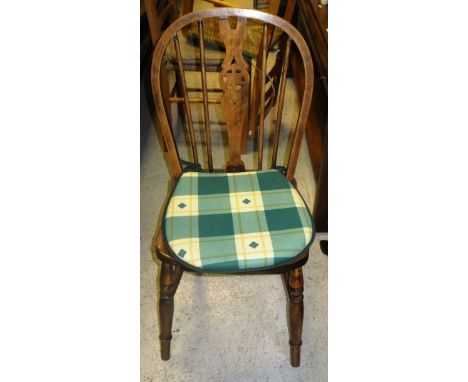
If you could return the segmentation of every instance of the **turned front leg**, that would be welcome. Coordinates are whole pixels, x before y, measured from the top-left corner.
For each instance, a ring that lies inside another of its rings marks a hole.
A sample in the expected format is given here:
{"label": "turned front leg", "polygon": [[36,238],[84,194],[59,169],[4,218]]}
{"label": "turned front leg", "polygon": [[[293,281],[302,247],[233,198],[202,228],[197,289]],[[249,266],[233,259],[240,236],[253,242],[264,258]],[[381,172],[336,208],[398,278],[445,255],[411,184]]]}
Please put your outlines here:
{"label": "turned front leg", "polygon": [[296,367],[300,366],[300,357],[302,341],[302,331],[304,310],[303,301],[303,279],[302,268],[297,268],[283,275],[286,283],[288,294],[288,317],[290,353],[291,366]]}
{"label": "turned front leg", "polygon": [[160,336],[161,356],[162,360],[168,360],[170,357],[170,345],[172,337],[172,326],[174,310],[174,295],[176,291],[183,272],[182,268],[176,266],[166,262],[163,262],[161,267],[160,280],[160,293],[159,306],[160,328]]}

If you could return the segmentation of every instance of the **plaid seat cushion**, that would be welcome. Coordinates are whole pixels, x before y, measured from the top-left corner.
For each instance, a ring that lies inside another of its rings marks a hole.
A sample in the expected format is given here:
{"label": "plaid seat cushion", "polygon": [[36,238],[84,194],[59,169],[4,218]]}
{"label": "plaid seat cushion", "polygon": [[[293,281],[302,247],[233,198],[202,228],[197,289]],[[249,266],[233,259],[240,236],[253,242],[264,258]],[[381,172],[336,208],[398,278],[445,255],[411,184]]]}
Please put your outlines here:
{"label": "plaid seat cushion", "polygon": [[302,253],[312,242],[314,230],[310,213],[301,196],[291,183],[278,170],[263,170],[265,171],[234,173],[218,173],[186,172],[180,178],[168,202],[163,221],[163,236],[171,254],[193,269],[211,272],[232,272],[257,269],[262,270],[289,262]]}

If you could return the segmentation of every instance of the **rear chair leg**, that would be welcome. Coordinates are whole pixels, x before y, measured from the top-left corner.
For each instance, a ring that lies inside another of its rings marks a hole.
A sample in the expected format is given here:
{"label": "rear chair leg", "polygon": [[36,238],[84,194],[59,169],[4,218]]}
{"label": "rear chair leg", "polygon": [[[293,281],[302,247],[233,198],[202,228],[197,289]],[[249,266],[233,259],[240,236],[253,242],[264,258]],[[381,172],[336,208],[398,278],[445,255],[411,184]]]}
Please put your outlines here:
{"label": "rear chair leg", "polygon": [[291,366],[296,367],[300,366],[300,357],[302,341],[302,332],[304,308],[303,307],[303,279],[302,268],[300,267],[283,274],[283,276],[286,286],[288,294],[288,321],[290,342],[289,340],[290,348],[290,358]]}
{"label": "rear chair leg", "polygon": [[160,332],[161,360],[168,360],[170,357],[170,346],[172,337],[171,330],[172,332],[172,327],[174,308],[174,295],[176,291],[183,272],[183,269],[175,265],[173,265],[167,262],[162,262],[160,277],[160,293],[159,306],[160,328]]}

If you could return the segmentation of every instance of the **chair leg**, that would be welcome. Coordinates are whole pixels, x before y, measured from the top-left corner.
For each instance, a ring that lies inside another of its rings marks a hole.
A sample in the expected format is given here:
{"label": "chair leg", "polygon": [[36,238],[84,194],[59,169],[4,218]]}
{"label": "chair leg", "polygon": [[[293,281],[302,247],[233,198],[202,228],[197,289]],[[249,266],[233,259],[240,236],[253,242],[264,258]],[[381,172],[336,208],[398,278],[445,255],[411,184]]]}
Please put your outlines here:
{"label": "chair leg", "polygon": [[288,294],[288,321],[290,342],[289,340],[290,348],[290,358],[291,366],[296,367],[300,366],[300,357],[302,341],[302,332],[304,308],[303,305],[303,279],[302,268],[300,267],[283,274],[283,276],[286,286]]}
{"label": "chair leg", "polygon": [[160,332],[161,360],[168,360],[170,357],[170,346],[172,337],[171,330],[172,332],[172,327],[174,308],[174,295],[176,291],[183,272],[183,269],[167,262],[162,262],[160,277],[160,294],[159,305],[160,327]]}

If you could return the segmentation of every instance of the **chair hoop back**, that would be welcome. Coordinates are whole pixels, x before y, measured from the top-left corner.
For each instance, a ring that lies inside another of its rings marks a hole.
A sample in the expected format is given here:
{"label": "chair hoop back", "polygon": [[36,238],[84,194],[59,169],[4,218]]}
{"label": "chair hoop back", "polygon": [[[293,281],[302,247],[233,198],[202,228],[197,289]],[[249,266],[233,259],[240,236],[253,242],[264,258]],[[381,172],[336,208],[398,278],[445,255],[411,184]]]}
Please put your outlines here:
{"label": "chair hoop back", "polygon": [[[241,132],[243,123],[247,120],[250,79],[248,68],[242,54],[242,45],[247,35],[247,19],[263,23],[261,82],[258,138],[258,170],[262,169],[265,108],[266,61],[268,53],[267,36],[272,27],[280,28],[287,37],[284,44],[285,48],[273,138],[273,149],[272,166],[276,166],[276,160],[289,57],[291,42],[295,44],[304,64],[304,91],[287,164],[286,177],[292,181],[297,164],[298,157],[311,104],[314,76],[312,59],[306,43],[298,30],[285,20],[277,16],[256,10],[229,8],[214,8],[186,14],[175,21],[161,35],[153,55],[151,82],[156,109],[162,131],[167,148],[173,176],[178,177],[182,174],[181,162],[166,110],[161,89],[161,74],[166,48],[173,39],[178,65],[178,72],[181,78],[184,96],[183,101],[185,109],[192,154],[195,164],[199,165],[194,131],[179,41],[177,32],[193,23],[198,24],[200,40],[200,55],[202,82],[203,103],[205,136],[207,143],[209,170],[212,171],[210,124],[208,112],[208,97],[205,62],[205,45],[203,36],[203,23],[205,19],[219,19],[219,33],[227,49],[219,77],[219,81],[222,92],[220,103],[224,115],[228,133],[229,156],[225,171],[232,172],[245,171],[244,164],[241,160]],[[230,26],[228,18],[236,18],[237,23],[234,29]]]}

